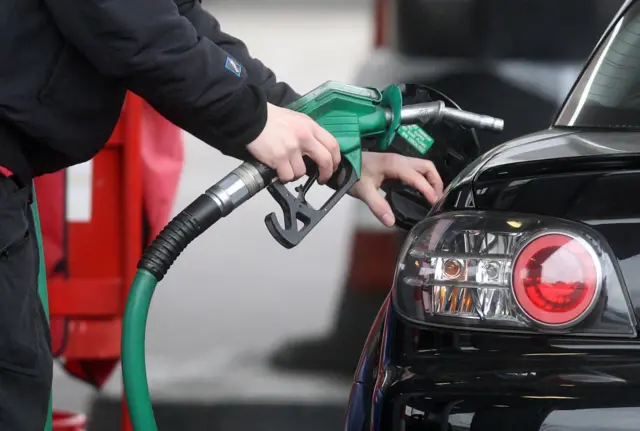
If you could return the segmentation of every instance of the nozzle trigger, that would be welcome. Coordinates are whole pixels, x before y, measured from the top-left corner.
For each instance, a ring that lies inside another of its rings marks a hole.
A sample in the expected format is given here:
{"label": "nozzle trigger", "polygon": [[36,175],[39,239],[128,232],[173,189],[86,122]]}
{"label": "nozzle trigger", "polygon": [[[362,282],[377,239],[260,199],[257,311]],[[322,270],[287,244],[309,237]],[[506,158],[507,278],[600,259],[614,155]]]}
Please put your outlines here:
{"label": "nozzle trigger", "polygon": [[[318,209],[313,208],[306,200],[306,194],[318,178],[317,169],[302,186],[296,188],[297,196],[293,195],[281,182],[276,181],[266,188],[283,210],[284,220],[284,228],[279,223],[275,213],[268,214],[265,218],[267,228],[276,241],[286,248],[291,249],[300,243],[306,236],[350,189],[358,180],[355,169],[347,162],[343,162],[334,176],[338,178],[336,192]],[[298,230],[298,221],[302,222],[302,228]]]}

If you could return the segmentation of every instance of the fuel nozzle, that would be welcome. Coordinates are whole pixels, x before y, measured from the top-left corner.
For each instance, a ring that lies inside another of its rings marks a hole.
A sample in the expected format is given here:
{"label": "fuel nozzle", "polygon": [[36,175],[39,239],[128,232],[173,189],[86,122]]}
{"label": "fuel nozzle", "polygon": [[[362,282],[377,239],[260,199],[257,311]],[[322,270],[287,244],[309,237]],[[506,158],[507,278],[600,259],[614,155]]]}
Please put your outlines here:
{"label": "fuel nozzle", "polygon": [[[467,127],[490,131],[498,133],[503,131],[504,125],[504,120],[499,118],[447,107],[443,101],[435,101],[426,103],[411,105],[402,107],[401,114],[401,124],[431,123],[434,124],[447,120]],[[394,116],[391,110],[387,110],[387,120],[390,124]]]}

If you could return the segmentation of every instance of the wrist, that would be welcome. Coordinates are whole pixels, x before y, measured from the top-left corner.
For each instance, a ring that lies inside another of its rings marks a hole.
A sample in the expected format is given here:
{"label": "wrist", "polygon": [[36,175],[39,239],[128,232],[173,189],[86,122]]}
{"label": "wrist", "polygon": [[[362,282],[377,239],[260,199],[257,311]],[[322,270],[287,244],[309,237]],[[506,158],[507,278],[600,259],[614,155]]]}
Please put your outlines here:
{"label": "wrist", "polygon": [[249,156],[246,146],[252,142],[261,134],[265,127],[267,122],[267,100],[264,91],[257,87],[252,85],[246,85],[240,90],[234,96],[230,101],[224,117],[221,122],[221,128],[220,133],[224,138],[224,143],[220,147],[221,151],[227,155],[245,160]]}

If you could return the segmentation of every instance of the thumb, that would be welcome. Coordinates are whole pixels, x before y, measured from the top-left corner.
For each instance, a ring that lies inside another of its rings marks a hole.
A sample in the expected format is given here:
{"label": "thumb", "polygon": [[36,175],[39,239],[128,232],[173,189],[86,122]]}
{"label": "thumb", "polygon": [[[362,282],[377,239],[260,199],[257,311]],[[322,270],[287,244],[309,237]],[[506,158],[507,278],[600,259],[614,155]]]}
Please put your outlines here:
{"label": "thumb", "polygon": [[360,199],[366,204],[374,215],[387,227],[392,227],[395,223],[395,218],[389,204],[372,184],[365,184],[361,183],[356,185],[361,186],[357,194]]}

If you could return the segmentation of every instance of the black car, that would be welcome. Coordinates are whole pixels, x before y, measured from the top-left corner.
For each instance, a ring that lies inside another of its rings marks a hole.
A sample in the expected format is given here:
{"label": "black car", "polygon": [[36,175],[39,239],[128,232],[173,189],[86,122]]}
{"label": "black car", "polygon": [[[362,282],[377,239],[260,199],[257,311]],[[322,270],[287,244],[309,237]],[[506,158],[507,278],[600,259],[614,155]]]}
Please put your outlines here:
{"label": "black car", "polygon": [[344,431],[429,431],[568,430],[575,431],[640,430],[640,342],[637,335],[640,310],[640,0],[626,1],[595,48],[550,128],[513,140],[492,149],[471,163],[449,185],[443,198],[410,231],[398,261],[394,285],[371,330],[355,376],[344,426]]}

